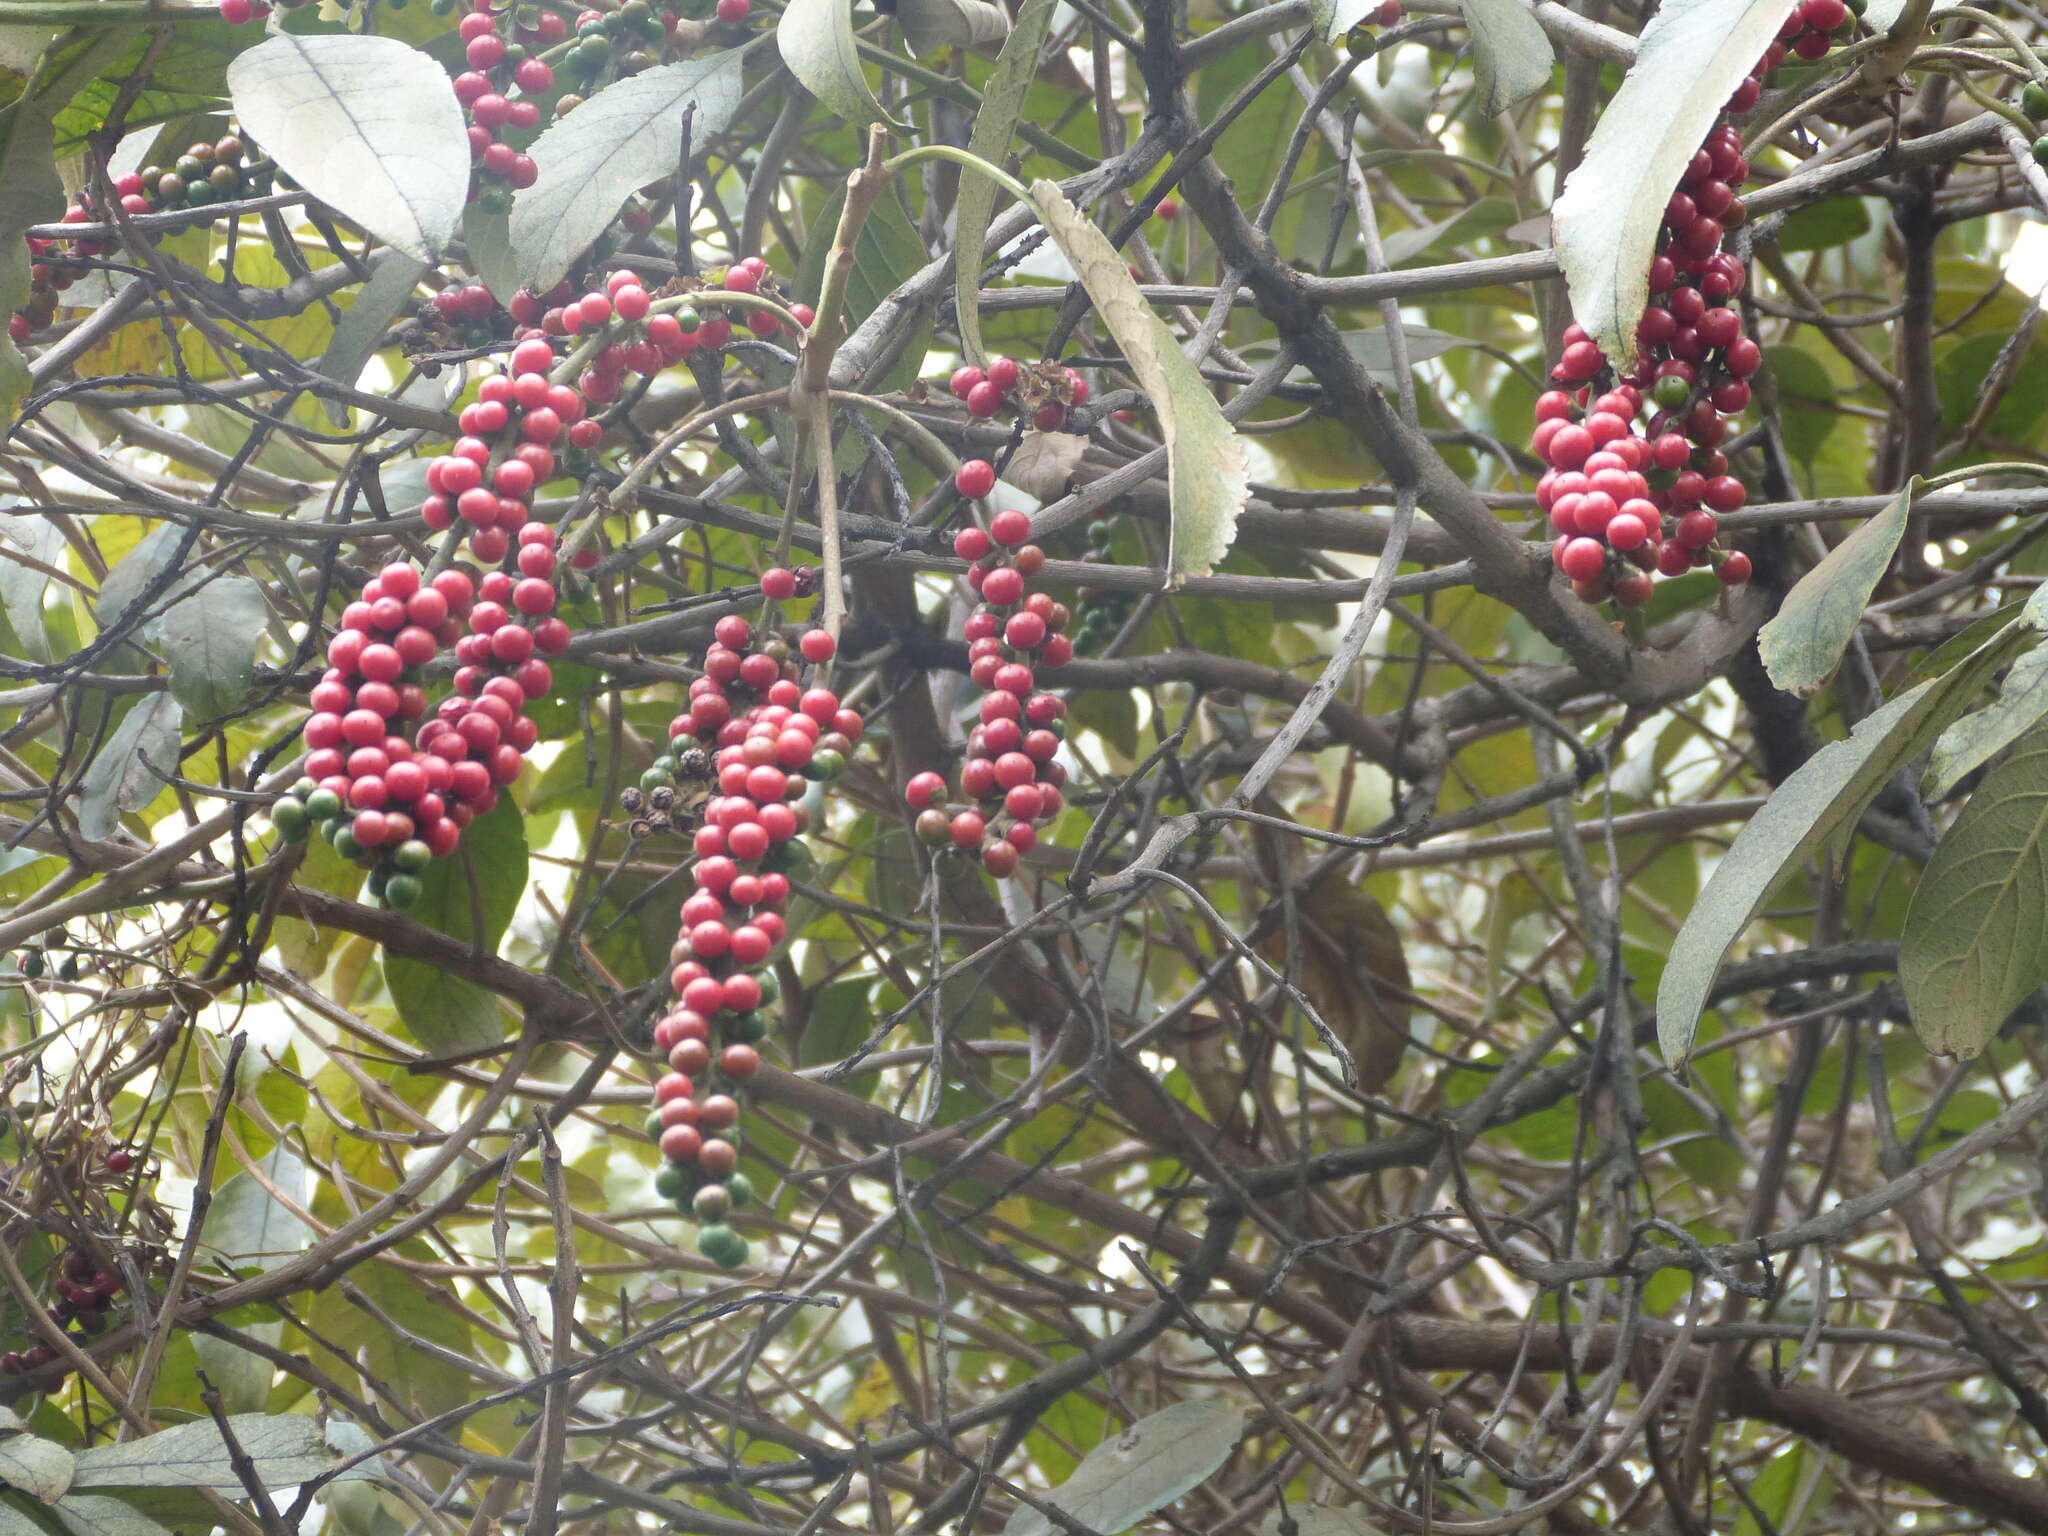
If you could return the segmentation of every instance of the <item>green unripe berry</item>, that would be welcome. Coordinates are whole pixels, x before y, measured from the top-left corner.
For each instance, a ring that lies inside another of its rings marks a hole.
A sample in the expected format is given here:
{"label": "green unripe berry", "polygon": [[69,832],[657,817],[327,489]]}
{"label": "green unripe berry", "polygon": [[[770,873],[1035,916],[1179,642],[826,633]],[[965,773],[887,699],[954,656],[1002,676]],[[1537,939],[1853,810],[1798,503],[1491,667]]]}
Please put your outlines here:
{"label": "green unripe berry", "polygon": [[744,1173],[737,1171],[727,1176],[724,1187],[735,1210],[752,1202],[756,1198],[751,1182]]}
{"label": "green unripe berry", "polygon": [[313,820],[323,822],[331,821],[341,814],[342,804],[339,796],[330,789],[318,788],[305,798],[305,808]]}
{"label": "green unripe berry", "polygon": [[661,1199],[672,1203],[685,1196],[688,1190],[688,1179],[684,1169],[676,1163],[665,1161],[655,1176],[654,1187],[657,1194]]}
{"label": "green unripe berry", "polygon": [[301,801],[308,799],[318,788],[317,782],[309,776],[301,776],[291,787],[290,794]]}
{"label": "green unripe berry", "polygon": [[296,797],[286,796],[273,803],[269,817],[281,837],[288,843],[296,844],[304,840],[310,831],[310,818],[304,803]]}
{"label": "green unripe berry", "polygon": [[806,778],[820,782],[828,782],[839,777],[846,769],[846,759],[842,754],[832,751],[820,751],[815,753],[811,761],[803,770]]}
{"label": "green unripe berry", "polygon": [[2021,106],[2028,116],[2036,120],[2048,119],[2048,87],[2037,81],[2029,81],[2021,93]]}
{"label": "green unripe berry", "polygon": [[74,981],[78,979],[82,970],[81,957],[74,953],[66,956],[59,969],[59,974],[62,979],[68,981]]}
{"label": "green unripe berry", "polygon": [[713,1224],[702,1229],[699,1235],[698,1248],[700,1253],[722,1268],[731,1269],[743,1266],[748,1261],[748,1244],[732,1229],[722,1224]]}
{"label": "green unripe berry", "polygon": [[393,854],[392,863],[396,869],[407,874],[418,874],[426,870],[432,862],[431,848],[422,840],[412,839],[400,844]]}
{"label": "green unripe berry", "polygon": [[188,183],[204,179],[208,173],[209,167],[196,156],[188,153],[179,157],[174,163],[173,169]]}
{"label": "green unripe berry", "polygon": [[668,770],[660,767],[652,767],[641,774],[638,785],[644,793],[670,786],[672,776]]}
{"label": "green unripe berry", "polygon": [[330,842],[336,853],[345,859],[353,860],[359,857],[364,850],[354,837],[351,828],[345,823],[338,823],[330,836]]}
{"label": "green unripe berry", "polygon": [[772,1027],[766,1015],[758,1009],[734,1017],[727,1026],[727,1031],[731,1038],[742,1043],[757,1044],[766,1037]]}
{"label": "green unripe berry", "polygon": [[46,954],[41,948],[31,948],[24,951],[20,959],[19,967],[22,974],[31,979],[40,978],[46,971]]}
{"label": "green unripe berry", "polygon": [[643,1129],[649,1140],[658,1142],[665,1128],[658,1113],[648,1115],[643,1124]]}
{"label": "green unripe berry", "polygon": [[1363,61],[1372,58],[1379,48],[1378,38],[1368,27],[1360,26],[1353,28],[1347,33],[1345,43],[1347,53],[1355,60]]}
{"label": "green unripe berry", "polygon": [[386,901],[394,910],[407,911],[417,904],[423,892],[422,883],[416,875],[400,872],[390,874],[385,887],[384,894]]}
{"label": "green unripe berry", "polygon": [[1657,380],[1652,391],[1656,403],[1665,410],[1675,410],[1683,408],[1690,398],[1691,390],[1683,379],[1675,375],[1665,375]]}
{"label": "green unripe berry", "polygon": [[694,332],[701,326],[701,316],[693,307],[685,307],[675,312],[675,317],[678,324],[684,332]]}
{"label": "green unripe berry", "polygon": [[2031,154],[2037,164],[2048,167],[2048,135],[2035,139],[2031,147]]}

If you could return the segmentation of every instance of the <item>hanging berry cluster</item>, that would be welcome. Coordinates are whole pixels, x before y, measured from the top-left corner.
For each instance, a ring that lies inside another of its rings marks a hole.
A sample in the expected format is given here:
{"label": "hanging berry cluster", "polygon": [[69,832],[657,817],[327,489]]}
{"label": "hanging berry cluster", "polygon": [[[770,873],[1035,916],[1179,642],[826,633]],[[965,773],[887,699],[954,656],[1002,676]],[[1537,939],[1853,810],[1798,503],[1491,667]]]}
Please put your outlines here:
{"label": "hanging berry cluster", "polygon": [[[971,682],[983,690],[978,724],[969,735],[959,786],[965,805],[940,807],[947,783],[937,771],[919,772],[904,789],[919,838],[929,846],[978,853],[983,867],[998,880],[1014,874],[1020,855],[1034,847],[1040,826],[1062,809],[1066,770],[1056,757],[1065,735],[1065,702],[1060,696],[1039,690],[1037,669],[1056,670],[1072,659],[1068,609],[1042,592],[1027,592],[1027,581],[1045,567],[1044,551],[1031,542],[1032,518],[1019,510],[998,511],[986,529],[971,525],[955,534],[954,553],[971,562],[966,579],[982,600],[965,624]],[[991,467],[976,459],[961,466],[955,484],[964,493],[993,483]]]}
{"label": "hanging berry cluster", "polygon": [[[216,142],[193,143],[169,168],[152,164],[114,179],[111,188],[122,210],[130,216],[197,208],[270,192],[275,172],[269,161],[245,162],[246,144],[232,132]],[[9,337],[18,345],[53,322],[61,295],[80,275],[54,259],[68,254],[82,259],[103,255],[113,246],[100,238],[65,241],[31,238],[27,241],[32,259],[30,298],[9,320]],[[101,222],[89,189],[70,202],[61,220],[68,224]]]}
{"label": "hanging berry cluster", "polygon": [[471,200],[488,213],[509,211],[513,192],[533,185],[539,175],[536,163],[506,136],[508,132],[529,143],[549,115],[542,97],[554,86],[554,70],[536,51],[560,43],[567,35],[567,21],[548,9],[500,4],[495,0],[476,0],[457,26],[469,68],[454,78],[454,94],[466,113],[472,159]]}
{"label": "hanging berry cluster", "polygon": [[1042,362],[1027,367],[1011,357],[995,356],[985,368],[969,364],[955,370],[949,381],[950,391],[965,404],[971,417],[989,420],[1007,408],[1028,419],[1040,431],[1058,431],[1064,425],[1069,411],[1086,403],[1091,386],[1079,373],[1056,363]]}
{"label": "hanging berry cluster", "polygon": [[1741,132],[1727,119],[1750,111],[1760,98],[1763,78],[1791,53],[1809,62],[1824,56],[1853,17],[1846,0],[1803,0],[1730,100],[1667,205],[1649,275],[1650,302],[1637,325],[1634,364],[1616,380],[1602,350],[1577,326],[1569,327],[1552,378],[1560,387],[1538,398],[1532,448],[1550,466],[1538,482],[1537,499],[1554,529],[1553,560],[1582,600],[1640,607],[1650,596],[1653,572],[1668,576],[1711,565],[1725,585],[1741,585],[1752,573],[1748,555],[1722,545],[1718,516],[1742,508],[1747,493],[1722,450],[1730,418],[1747,408],[1762,350],[1744,331],[1735,302],[1749,275],[1741,259],[1723,247],[1725,235],[1748,217],[1738,190],[1749,174]]}
{"label": "hanging berry cluster", "polygon": [[[47,1308],[46,1317],[58,1328],[69,1332],[75,1326],[74,1341],[83,1344],[87,1337],[101,1331],[124,1282],[114,1270],[100,1268],[90,1251],[74,1245],[66,1250],[59,1265],[55,1289],[58,1300]],[[19,1375],[41,1369],[59,1358],[54,1347],[38,1342],[27,1350],[0,1353],[0,1374]],[[130,1154],[118,1151],[105,1160],[108,1173],[120,1174],[133,1164]]]}
{"label": "hanging berry cluster", "polygon": [[[720,619],[685,708],[670,724],[671,756],[641,781],[648,795],[708,779],[712,790],[693,838],[689,878],[695,890],[682,904],[670,978],[677,1004],[657,1022],[653,1037],[671,1069],[655,1083],[648,1131],[665,1158],[655,1184],[659,1195],[702,1224],[697,1246],[705,1257],[728,1269],[746,1263],[748,1245],[723,1219],[752,1194],[737,1166],[738,1089],[761,1065],[757,1044],[769,1029],[763,1010],[779,993],[769,960],[786,936],[784,909],[810,817],[802,801],[810,782],[836,779],[863,730],[862,718],[825,685],[802,686],[800,665],[777,635],[758,638],[749,622],[735,615]],[[812,628],[799,638],[801,660],[823,666],[836,649],[828,631]],[[763,575],[762,590],[773,601],[794,596],[796,574],[778,567]]]}

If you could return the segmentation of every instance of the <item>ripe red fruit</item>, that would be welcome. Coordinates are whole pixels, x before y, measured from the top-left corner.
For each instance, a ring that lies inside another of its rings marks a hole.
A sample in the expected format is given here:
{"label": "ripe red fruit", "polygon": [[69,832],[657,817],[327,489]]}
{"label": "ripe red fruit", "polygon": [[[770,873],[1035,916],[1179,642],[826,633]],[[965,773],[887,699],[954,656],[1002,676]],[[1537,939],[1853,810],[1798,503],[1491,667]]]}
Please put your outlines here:
{"label": "ripe red fruit", "polygon": [[1606,550],[1597,540],[1589,537],[1572,538],[1560,553],[1557,563],[1566,576],[1576,582],[1594,580],[1605,570]]}
{"label": "ripe red fruit", "polygon": [[821,664],[831,659],[836,652],[836,641],[829,631],[820,628],[807,631],[800,637],[799,648],[805,659],[815,664]]}
{"label": "ripe red fruit", "polygon": [[976,459],[963,462],[955,473],[955,488],[962,497],[972,500],[987,495],[994,485],[996,477],[992,465],[985,460]]}
{"label": "ripe red fruit", "polygon": [[1014,548],[1027,542],[1031,536],[1032,521],[1029,515],[1019,510],[1011,509],[999,512],[990,522],[989,532],[994,542],[1005,547]]}
{"label": "ripe red fruit", "polygon": [[961,812],[954,816],[949,824],[949,832],[955,846],[964,850],[973,848],[980,844],[986,828],[984,818],[976,812],[970,810]]}
{"label": "ripe red fruit", "polygon": [[964,398],[971,416],[984,419],[994,416],[1005,400],[1003,391],[985,379],[971,388]]}
{"label": "ripe red fruit", "polygon": [[951,376],[949,382],[949,389],[956,397],[965,401],[972,390],[985,381],[986,375],[983,369],[972,365],[966,365],[956,370]]}
{"label": "ripe red fruit", "polygon": [[761,573],[760,588],[764,596],[780,602],[794,596],[796,585],[794,573],[787,568],[775,567]]}
{"label": "ripe red fruit", "polygon": [[1716,574],[1724,585],[1732,587],[1746,583],[1752,574],[1751,558],[1739,550],[1727,554],[1716,568]]}
{"label": "ripe red fruit", "polygon": [[1746,490],[1740,481],[1731,476],[1722,475],[1709,480],[1706,485],[1703,499],[1706,505],[1717,512],[1727,513],[1739,510],[1746,502]]}

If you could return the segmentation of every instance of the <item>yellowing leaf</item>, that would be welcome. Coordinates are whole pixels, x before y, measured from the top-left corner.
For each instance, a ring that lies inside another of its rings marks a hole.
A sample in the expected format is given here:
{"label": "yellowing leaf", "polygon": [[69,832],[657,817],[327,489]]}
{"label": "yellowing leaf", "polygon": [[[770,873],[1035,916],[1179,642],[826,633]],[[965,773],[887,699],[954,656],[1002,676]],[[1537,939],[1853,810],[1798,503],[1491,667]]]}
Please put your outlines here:
{"label": "yellowing leaf", "polygon": [[1190,575],[1207,575],[1230,549],[1249,486],[1243,445],[1171,331],[1152,313],[1108,239],[1069,202],[1054,183],[1041,179],[1031,186],[1032,201],[1046,227],[1073,265],[1098,314],[1115,338],[1157,415],[1168,454],[1171,523],[1168,558],[1168,585],[1177,585]]}

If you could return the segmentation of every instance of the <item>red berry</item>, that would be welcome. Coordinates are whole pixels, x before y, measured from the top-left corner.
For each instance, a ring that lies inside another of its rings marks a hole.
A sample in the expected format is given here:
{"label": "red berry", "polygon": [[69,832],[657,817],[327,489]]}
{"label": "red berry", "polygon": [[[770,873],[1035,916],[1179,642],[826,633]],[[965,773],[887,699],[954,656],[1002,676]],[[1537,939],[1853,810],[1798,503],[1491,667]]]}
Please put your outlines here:
{"label": "red berry", "polygon": [[1576,582],[1594,580],[1605,570],[1606,550],[1597,540],[1589,537],[1572,538],[1560,553],[1557,563],[1566,576]]}
{"label": "red berry", "polygon": [[1031,516],[1021,511],[1012,509],[999,512],[990,522],[989,533],[995,543],[1011,549],[1027,542],[1031,538],[1032,524]]}
{"label": "red berry", "polygon": [[1716,573],[1722,583],[1727,586],[1741,585],[1749,580],[1752,570],[1750,558],[1738,549],[1727,554],[1716,568]]}
{"label": "red berry", "polygon": [[819,628],[806,631],[799,639],[799,648],[805,659],[815,664],[821,664],[831,659],[836,652],[836,641],[829,631]]}
{"label": "red berry", "polygon": [[795,594],[796,584],[794,573],[786,568],[776,567],[763,572],[760,578],[760,588],[764,596],[776,601],[786,600]]}
{"label": "red berry", "polygon": [[986,496],[994,486],[996,477],[993,467],[985,460],[975,459],[964,462],[955,473],[955,488],[961,496],[971,500]]}
{"label": "red berry", "polygon": [[994,416],[1004,401],[1004,393],[991,382],[985,380],[971,387],[965,398],[968,410],[972,416],[985,419]]}

